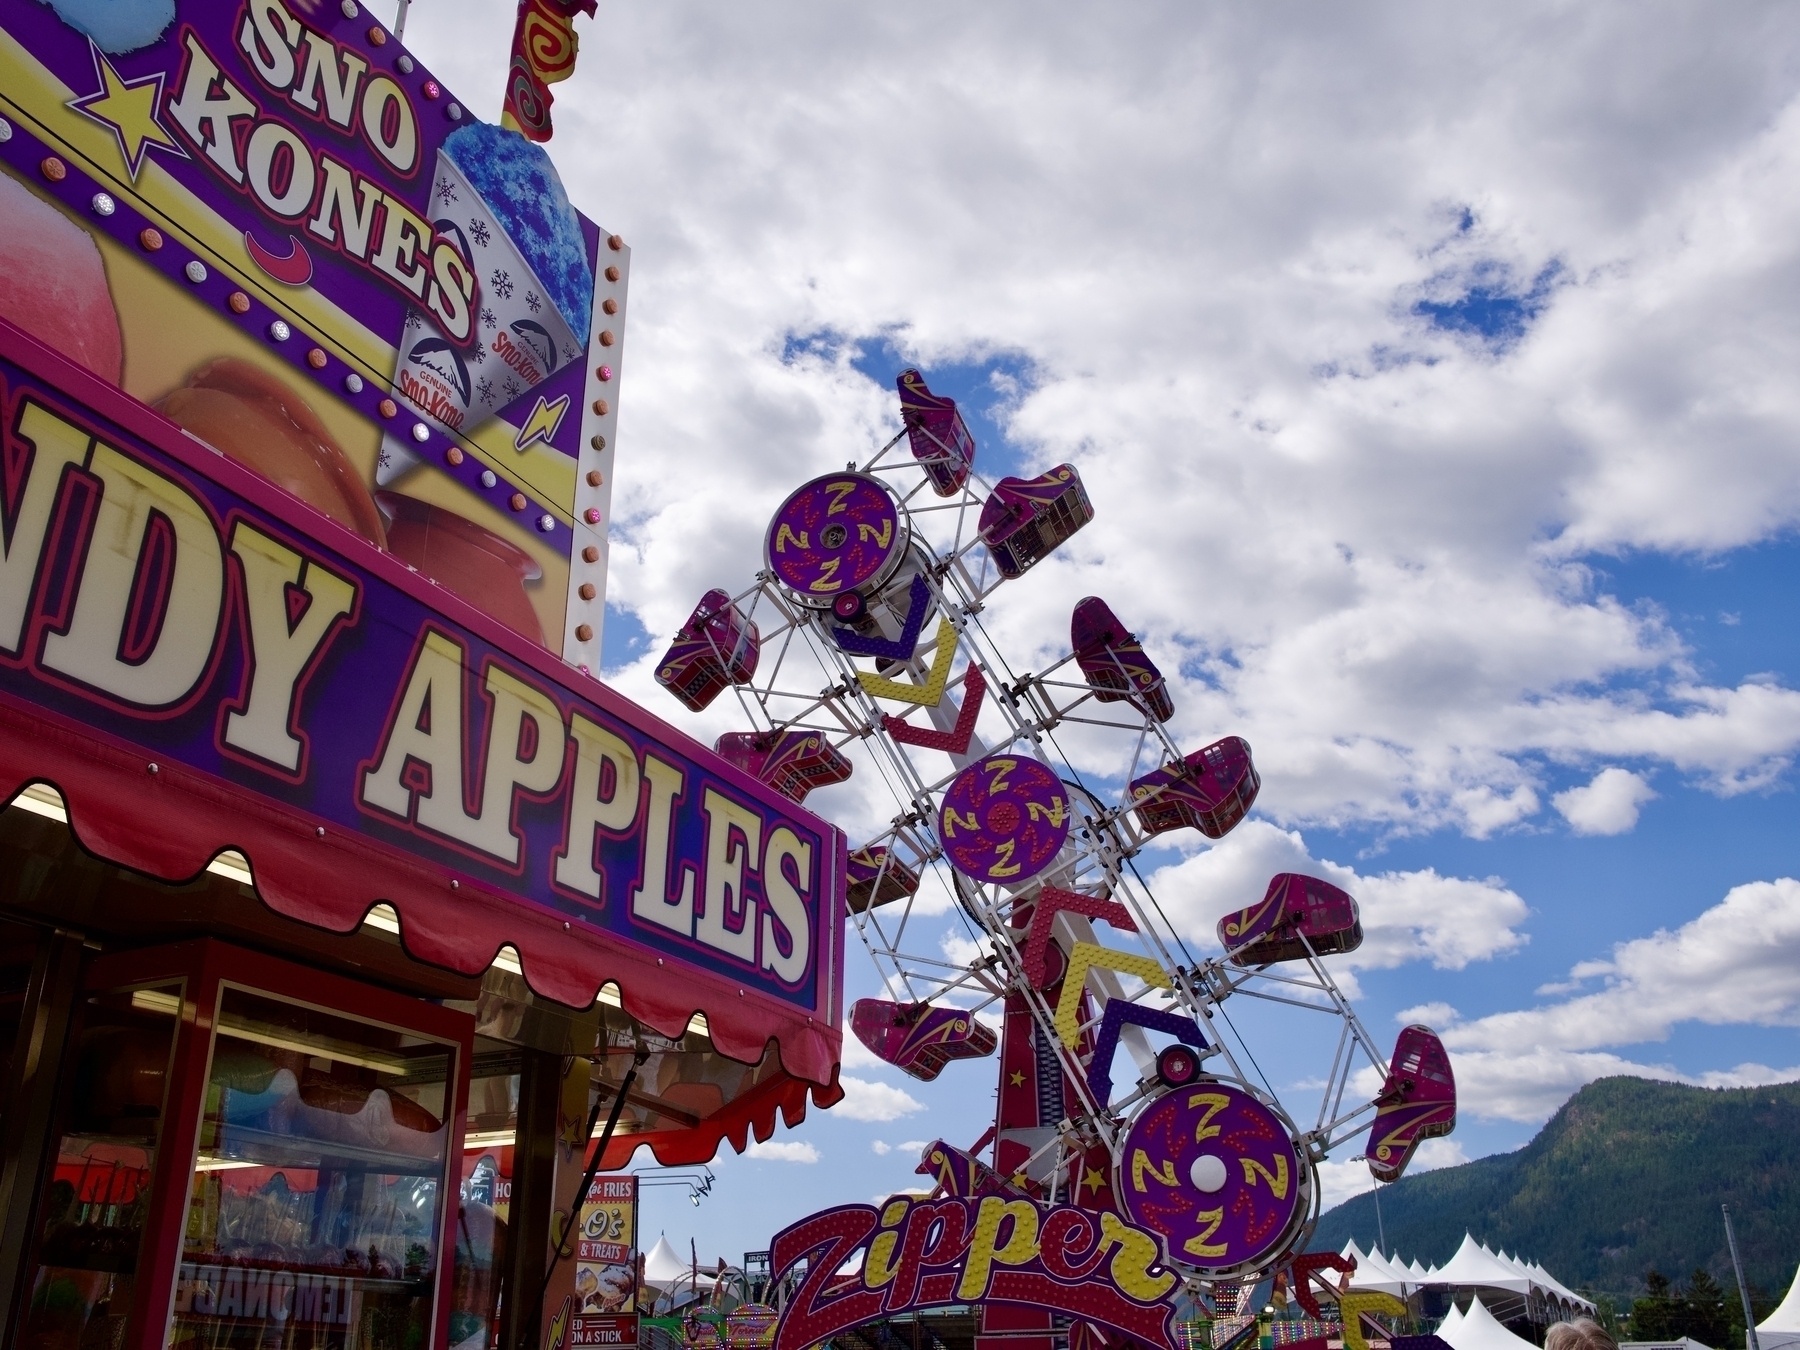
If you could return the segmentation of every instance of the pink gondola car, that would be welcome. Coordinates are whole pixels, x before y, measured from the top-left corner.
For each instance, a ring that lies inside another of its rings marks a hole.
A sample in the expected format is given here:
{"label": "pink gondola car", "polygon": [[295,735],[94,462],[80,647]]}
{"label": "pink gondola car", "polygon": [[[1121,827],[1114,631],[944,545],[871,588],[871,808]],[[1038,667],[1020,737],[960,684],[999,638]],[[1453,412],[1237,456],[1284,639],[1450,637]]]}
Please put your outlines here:
{"label": "pink gondola car", "polygon": [[1263,901],[1220,919],[1216,934],[1235,965],[1246,967],[1305,958],[1309,949],[1318,956],[1355,950],[1364,940],[1356,902],[1347,892],[1322,880],[1301,874],[1284,873],[1273,876]]}
{"label": "pink gondola car", "polygon": [[704,710],[728,684],[747,684],[755,674],[760,651],[760,635],[755,623],[744,618],[734,607],[724,589],[712,589],[705,594],[659,664],[654,678],[693,711]]}
{"label": "pink gondola car", "polygon": [[1377,1112],[1364,1153],[1372,1174],[1382,1183],[1399,1179],[1421,1140],[1453,1133],[1456,1116],[1456,1088],[1448,1054],[1436,1033],[1422,1025],[1405,1026],[1398,1039],[1384,1086],[1376,1100]]}
{"label": "pink gondola car", "polygon": [[1139,822],[1150,835],[1190,826],[1210,838],[1221,838],[1246,816],[1261,786],[1247,741],[1231,735],[1188,755],[1181,763],[1168,765],[1129,784]]}
{"label": "pink gondola car", "polygon": [[916,894],[921,878],[884,845],[868,845],[850,852],[846,861],[847,885],[847,906],[852,912],[859,913]]}
{"label": "pink gondola car", "polygon": [[850,1024],[858,1039],[875,1055],[921,1081],[933,1081],[951,1060],[982,1057],[992,1054],[999,1044],[995,1033],[966,1010],[921,1003],[906,1005],[875,999],[861,999],[852,1004]]}
{"label": "pink gondola car", "polygon": [[969,478],[977,446],[952,398],[932,394],[918,369],[906,369],[896,379],[911,452],[924,468],[933,485],[934,492],[941,497],[953,496]]}
{"label": "pink gondola car", "polygon": [[799,804],[812,789],[846,781],[854,768],[820,732],[791,730],[772,736],[761,733],[729,733],[718,738],[714,749],[729,762]]}
{"label": "pink gondola car", "polygon": [[978,526],[1003,577],[1016,579],[1093,519],[1093,512],[1078,474],[1072,466],[1064,463],[1035,479],[1003,478],[983,506]]}
{"label": "pink gondola car", "polygon": [[1071,644],[1079,667],[1099,702],[1115,702],[1130,699],[1141,704],[1157,721],[1167,721],[1173,712],[1172,700],[1158,666],[1145,654],[1136,637],[1125,628],[1102,599],[1087,596],[1077,604],[1071,620]]}

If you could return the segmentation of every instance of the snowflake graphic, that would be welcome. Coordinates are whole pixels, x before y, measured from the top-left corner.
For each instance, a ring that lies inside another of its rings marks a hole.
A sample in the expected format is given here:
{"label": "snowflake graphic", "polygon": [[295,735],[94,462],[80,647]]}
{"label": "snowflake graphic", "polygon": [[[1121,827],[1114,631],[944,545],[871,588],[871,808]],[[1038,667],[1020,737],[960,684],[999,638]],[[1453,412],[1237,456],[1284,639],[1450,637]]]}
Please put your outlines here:
{"label": "snowflake graphic", "polygon": [[481,312],[481,321],[484,327],[492,328],[497,325],[497,317],[491,309],[484,308]]}
{"label": "snowflake graphic", "polygon": [[497,295],[504,300],[510,298],[514,289],[514,283],[508,272],[503,269],[496,269],[490,279],[490,284]]}
{"label": "snowflake graphic", "polygon": [[436,186],[436,194],[439,200],[446,206],[460,199],[452,183],[447,178],[439,180]]}
{"label": "snowflake graphic", "polygon": [[484,249],[489,246],[491,239],[491,233],[486,223],[479,219],[475,219],[470,222],[469,234],[477,246]]}
{"label": "snowflake graphic", "polygon": [[486,348],[480,345],[476,345],[470,350],[469,358],[472,363],[479,364],[485,361],[487,354]]}
{"label": "snowflake graphic", "polygon": [[525,299],[528,307],[532,313],[539,313],[542,307],[542,299],[533,291],[527,291]]}
{"label": "snowflake graphic", "polygon": [[562,350],[562,358],[565,364],[578,360],[580,355],[579,349],[572,345],[565,345]]}
{"label": "snowflake graphic", "polygon": [[378,453],[378,468],[385,469],[391,465],[391,456],[384,442]]}
{"label": "snowflake graphic", "polygon": [[493,392],[491,382],[485,379],[480,379],[475,386],[478,399],[484,405],[492,402]]}
{"label": "snowflake graphic", "polygon": [[421,326],[422,321],[422,317],[418,311],[414,310],[409,310],[405,322],[405,329],[409,332],[416,330]]}
{"label": "snowflake graphic", "polygon": [[502,387],[504,395],[509,402],[523,391],[521,386],[513,379],[509,377],[505,381]]}

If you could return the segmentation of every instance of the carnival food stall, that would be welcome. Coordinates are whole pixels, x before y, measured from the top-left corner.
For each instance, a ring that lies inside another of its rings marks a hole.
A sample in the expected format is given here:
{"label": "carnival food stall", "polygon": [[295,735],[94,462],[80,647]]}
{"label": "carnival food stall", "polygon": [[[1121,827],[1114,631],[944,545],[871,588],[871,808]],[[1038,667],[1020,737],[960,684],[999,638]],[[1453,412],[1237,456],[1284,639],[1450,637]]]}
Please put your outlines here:
{"label": "carnival food stall", "polygon": [[594,1219],[612,1184],[589,1174],[598,1117],[612,1117],[601,1169],[619,1169],[641,1144],[664,1164],[702,1161],[838,1100],[845,841],[800,805],[596,682],[630,250],[571,206],[547,157],[526,135],[477,122],[385,26],[354,4],[63,3],[9,6],[0,22],[0,509],[0,1109],[0,1340],[23,1346],[474,1346],[617,1341],[619,1325],[571,1321],[622,1308],[598,1260],[620,1242],[552,1262],[553,1240]]}

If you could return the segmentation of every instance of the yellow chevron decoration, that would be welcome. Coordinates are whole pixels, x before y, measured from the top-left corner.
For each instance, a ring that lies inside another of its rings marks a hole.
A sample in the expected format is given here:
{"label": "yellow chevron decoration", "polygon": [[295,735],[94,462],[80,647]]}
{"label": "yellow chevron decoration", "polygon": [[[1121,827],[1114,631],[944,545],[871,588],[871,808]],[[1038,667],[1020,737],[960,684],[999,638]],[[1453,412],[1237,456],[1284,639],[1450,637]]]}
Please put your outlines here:
{"label": "yellow chevron decoration", "polygon": [[1087,974],[1093,968],[1108,969],[1137,976],[1153,987],[1170,988],[1170,981],[1160,964],[1151,958],[1087,943],[1077,943],[1070,954],[1054,1019],[1055,1028],[1064,1045],[1073,1051],[1077,1048],[1080,1025],[1079,1008]]}
{"label": "yellow chevron decoration", "polygon": [[1407,1315],[1407,1305],[1394,1295],[1379,1291],[1353,1289],[1339,1298],[1345,1350],[1368,1350],[1368,1342],[1362,1320],[1364,1314],[1379,1314],[1399,1317]]}
{"label": "yellow chevron decoration", "polygon": [[858,672],[858,680],[865,691],[873,697],[890,699],[926,707],[937,706],[945,695],[956,648],[954,627],[947,618],[941,618],[936,633],[936,651],[927,682],[922,685],[901,682],[865,672]]}

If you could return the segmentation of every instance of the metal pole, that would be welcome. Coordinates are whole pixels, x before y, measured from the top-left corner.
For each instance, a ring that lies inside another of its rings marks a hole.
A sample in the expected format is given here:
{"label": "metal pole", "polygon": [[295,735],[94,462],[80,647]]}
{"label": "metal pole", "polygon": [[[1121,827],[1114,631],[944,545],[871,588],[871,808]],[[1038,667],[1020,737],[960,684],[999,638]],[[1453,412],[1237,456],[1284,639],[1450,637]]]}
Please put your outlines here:
{"label": "metal pole", "polygon": [[398,0],[398,5],[395,29],[396,40],[403,40],[406,23],[411,0]]}
{"label": "metal pole", "polygon": [[1374,1202],[1378,1225],[1378,1247],[1385,1256],[1386,1252],[1386,1245],[1379,1198],[1380,1182],[1376,1180],[1373,1192]]}
{"label": "metal pole", "polygon": [[1746,1350],[1760,1350],[1751,1301],[1727,1205],[1722,1203],[1721,1209],[1746,1323]]}

